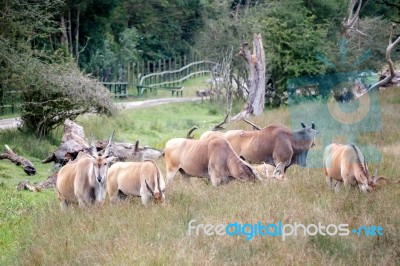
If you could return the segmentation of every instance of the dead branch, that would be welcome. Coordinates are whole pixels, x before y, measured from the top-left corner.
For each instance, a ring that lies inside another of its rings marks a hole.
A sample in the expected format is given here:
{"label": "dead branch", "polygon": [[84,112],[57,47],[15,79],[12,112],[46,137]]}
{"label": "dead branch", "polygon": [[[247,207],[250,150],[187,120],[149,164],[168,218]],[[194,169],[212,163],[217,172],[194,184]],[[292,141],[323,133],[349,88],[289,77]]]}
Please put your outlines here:
{"label": "dead branch", "polygon": [[5,145],[5,152],[1,154],[0,155],[0,160],[5,159],[7,159],[11,161],[17,165],[17,166],[22,165],[24,169],[25,173],[26,173],[29,175],[35,175],[36,171],[36,170],[32,163],[28,160],[20,156],[19,156],[15,153],[12,150],[8,145]]}
{"label": "dead branch", "polygon": [[35,187],[38,189],[42,189],[55,188],[56,184],[57,178],[58,173],[53,173],[52,175],[48,176],[46,180],[43,181],[38,183]]}
{"label": "dead branch", "polygon": [[395,79],[396,74],[394,70],[394,66],[393,62],[391,58],[391,53],[393,49],[396,45],[400,43],[400,36],[393,42],[392,37],[393,39],[393,34],[395,26],[396,25],[392,25],[390,34],[389,39],[389,43],[386,49],[386,54],[385,59],[386,57],[386,62],[388,63],[389,75],[384,78],[375,84],[369,87],[367,90],[360,94],[357,98],[359,98],[371,90],[378,88],[385,85],[390,82],[394,77]]}
{"label": "dead branch", "polygon": [[[155,160],[162,157],[164,155],[164,151],[162,150],[146,146],[142,147],[139,146],[139,140],[137,140],[135,144],[127,143],[123,143],[113,142],[112,146],[110,147],[110,151],[113,156],[117,158],[117,161],[141,161],[146,158],[147,159],[151,159]],[[101,141],[97,141],[95,145],[98,151],[105,149],[106,145],[108,144],[108,140],[103,140]]]}
{"label": "dead branch", "polygon": [[196,130],[197,129],[199,128],[197,126],[193,126],[187,134],[186,138],[189,139],[194,139],[194,135],[192,135],[192,132]]}
{"label": "dead branch", "polygon": [[253,123],[244,118],[242,118],[242,120],[250,125],[251,125],[253,130],[260,130],[262,129]]}
{"label": "dead branch", "polygon": [[[343,35],[347,37],[350,35],[350,31],[355,29],[354,25],[355,25],[359,18],[360,11],[362,6],[362,0],[351,0],[348,7],[348,17],[343,20],[342,26],[343,30],[342,28]],[[357,4],[358,4],[356,10],[354,10],[356,5]]]}
{"label": "dead branch", "polygon": [[20,191],[23,190],[28,190],[32,192],[40,192],[40,188],[38,188],[35,186],[31,185],[29,181],[27,180],[23,180],[25,181],[21,181],[17,186],[16,189]]}
{"label": "dead branch", "polygon": [[230,114],[227,114],[222,122],[214,126],[211,130],[212,131],[216,131],[223,130],[225,129],[221,126],[226,123],[227,123],[229,115]]}

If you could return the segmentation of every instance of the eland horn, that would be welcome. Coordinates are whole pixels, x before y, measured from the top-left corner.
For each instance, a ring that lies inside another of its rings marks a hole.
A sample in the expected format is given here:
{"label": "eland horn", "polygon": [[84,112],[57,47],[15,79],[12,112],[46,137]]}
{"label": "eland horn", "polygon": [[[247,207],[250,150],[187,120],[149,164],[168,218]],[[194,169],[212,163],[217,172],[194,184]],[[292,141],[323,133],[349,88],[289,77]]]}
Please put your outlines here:
{"label": "eland horn", "polygon": [[151,194],[154,199],[154,192],[153,191],[148,184],[146,178],[145,181],[146,187]]}
{"label": "eland horn", "polygon": [[112,144],[112,141],[115,131],[114,129],[110,137],[107,145],[103,154],[103,156],[108,157],[109,155],[110,148]]}
{"label": "eland horn", "polygon": [[97,156],[97,149],[95,145],[93,135],[91,131],[90,134],[90,146],[91,152],[93,156]]}

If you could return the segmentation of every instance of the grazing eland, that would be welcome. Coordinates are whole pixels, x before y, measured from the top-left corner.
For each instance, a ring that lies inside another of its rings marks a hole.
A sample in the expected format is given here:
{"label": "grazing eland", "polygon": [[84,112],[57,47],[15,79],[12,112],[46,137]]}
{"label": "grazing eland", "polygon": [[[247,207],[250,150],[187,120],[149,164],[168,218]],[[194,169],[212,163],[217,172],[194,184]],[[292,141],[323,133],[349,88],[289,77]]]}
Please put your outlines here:
{"label": "grazing eland", "polygon": [[313,122],[310,128],[301,122],[303,129],[293,132],[288,128],[282,125],[271,125],[258,130],[247,131],[241,130],[231,130],[224,133],[208,131],[203,134],[200,139],[204,139],[222,136],[230,143],[234,151],[243,159],[252,163],[260,164],[265,163],[275,166],[274,176],[278,178],[283,178],[286,170],[290,165],[297,164],[305,168],[307,156],[309,149],[315,145],[315,138],[318,133]]}
{"label": "grazing eland", "polygon": [[[370,176],[364,156],[359,148],[355,144],[345,145],[333,143],[325,147],[323,162],[324,171],[329,188],[330,187],[334,186],[335,191],[338,192],[342,183],[346,186],[356,186],[364,192],[371,192],[375,190],[379,180],[384,180],[393,183],[397,183],[400,181],[394,182],[390,181],[382,176],[377,176],[378,168],[375,173],[371,178]],[[337,182],[333,185],[333,180]]]}
{"label": "grazing eland", "polygon": [[113,132],[109,139],[108,143],[102,155],[99,154],[94,144],[93,138],[91,135],[91,145],[90,154],[80,152],[75,160],[67,164],[61,168],[58,174],[56,185],[59,200],[62,209],[64,209],[72,202],[78,202],[80,207],[82,207],[89,203],[98,202],[103,202],[105,198],[106,193],[105,193],[107,174],[109,163],[114,160],[114,156],[110,156],[110,149],[114,132]]}
{"label": "grazing eland", "polygon": [[143,204],[146,205],[152,197],[156,203],[165,203],[165,184],[164,179],[160,170],[156,163],[153,160],[147,159],[141,162],[118,162],[112,165],[109,170],[107,185],[107,191],[111,202],[115,202],[118,200],[124,199],[129,195],[140,196]]}
{"label": "grazing eland", "polygon": [[227,182],[233,178],[243,181],[252,181],[260,178],[258,174],[251,166],[236,155],[231,146],[224,138],[214,138],[210,139],[196,140],[181,138],[175,138],[168,141],[164,149],[167,175],[167,183],[170,183],[178,170],[185,176],[192,176],[209,178],[214,186],[218,186],[222,182]]}

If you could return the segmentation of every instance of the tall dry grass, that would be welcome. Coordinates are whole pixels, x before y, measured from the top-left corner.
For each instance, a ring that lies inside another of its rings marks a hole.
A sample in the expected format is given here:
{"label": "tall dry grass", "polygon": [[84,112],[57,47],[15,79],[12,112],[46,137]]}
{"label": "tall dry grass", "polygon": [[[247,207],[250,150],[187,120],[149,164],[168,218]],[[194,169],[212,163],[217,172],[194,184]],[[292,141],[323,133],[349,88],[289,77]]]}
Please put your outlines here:
{"label": "tall dry grass", "polygon": [[[34,214],[29,236],[19,239],[15,255],[7,262],[24,265],[64,265],[68,264],[91,265],[136,265],[267,265],[283,264],[296,265],[397,265],[400,260],[400,185],[382,185],[374,194],[364,194],[356,189],[343,189],[335,194],[326,185],[322,169],[292,166],[287,172],[287,179],[280,182],[269,180],[252,183],[234,182],[215,188],[205,179],[192,178],[188,181],[177,176],[167,191],[168,202],[165,206],[151,205],[147,207],[142,206],[138,198],[133,198],[124,204],[96,206],[83,209],[74,207],[62,213],[55,199]],[[312,224],[349,224],[350,229],[365,225],[379,225],[384,228],[383,236],[304,236],[290,237],[284,241],[278,237],[257,237],[247,242],[244,236],[188,236],[188,222],[195,218],[197,223],[226,224],[237,221],[241,223],[274,223],[278,222]],[[392,179],[398,178],[398,158],[400,112],[398,112],[400,91],[394,89],[381,92],[382,128],[379,132],[366,133],[356,139],[361,143],[372,143],[382,152],[381,173]],[[259,125],[274,123],[288,124],[291,118],[289,108],[283,108],[276,111],[267,111],[263,116],[252,120]],[[228,126],[234,128],[249,128],[241,122]],[[323,121],[310,111],[308,120]],[[323,135],[328,125],[316,122]],[[165,173],[164,161],[159,160],[160,169]],[[322,158],[311,158],[316,161]]]}

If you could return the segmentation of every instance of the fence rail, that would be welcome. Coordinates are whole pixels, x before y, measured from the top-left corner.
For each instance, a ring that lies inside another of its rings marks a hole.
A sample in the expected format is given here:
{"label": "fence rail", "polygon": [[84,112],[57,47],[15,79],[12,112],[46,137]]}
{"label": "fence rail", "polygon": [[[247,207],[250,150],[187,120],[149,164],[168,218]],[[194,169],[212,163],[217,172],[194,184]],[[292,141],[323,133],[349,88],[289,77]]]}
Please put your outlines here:
{"label": "fence rail", "polygon": [[141,77],[138,84],[140,85],[159,86],[174,85],[179,84],[191,77],[199,75],[203,75],[212,72],[213,67],[217,63],[210,61],[202,60],[202,61],[193,62],[179,69],[147,74]]}
{"label": "fence rail", "polygon": [[125,97],[127,96],[127,92],[128,84],[127,82],[102,82],[102,85],[106,87],[115,97]]}
{"label": "fence rail", "polygon": [[[202,60],[202,61],[193,62],[181,68],[176,70],[172,70],[164,71],[157,73],[152,73],[139,77],[139,81],[136,86],[138,91],[138,95],[142,94],[149,88],[171,89],[174,91],[176,87],[181,84],[188,79],[195,76],[204,75],[208,73],[212,73],[212,71],[216,63],[211,61]],[[180,93],[182,97],[183,88],[180,88]]]}

